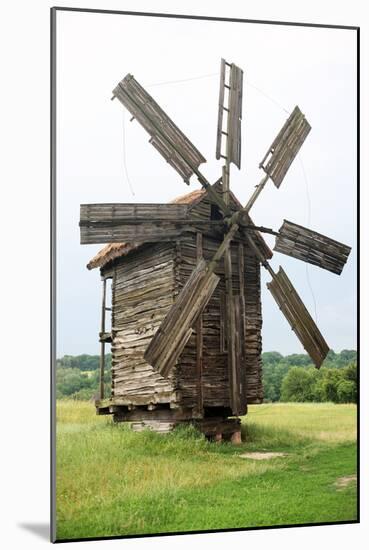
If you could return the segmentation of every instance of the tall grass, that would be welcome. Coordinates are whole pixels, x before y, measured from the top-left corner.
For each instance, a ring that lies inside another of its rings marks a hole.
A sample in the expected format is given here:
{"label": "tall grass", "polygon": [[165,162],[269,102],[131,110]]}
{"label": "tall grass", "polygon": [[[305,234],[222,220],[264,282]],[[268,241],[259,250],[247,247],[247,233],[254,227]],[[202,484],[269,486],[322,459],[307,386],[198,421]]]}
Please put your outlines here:
{"label": "tall grass", "polygon": [[[304,513],[297,514],[293,501],[296,488],[303,492],[310,491],[316,499],[328,499],[326,505],[330,521],[353,518],[355,514],[355,493],[331,489],[337,476],[355,474],[355,406],[336,405],[276,404],[250,407],[249,413],[242,423],[244,442],[238,447],[225,442],[220,445],[207,442],[203,436],[191,426],[177,428],[174,432],[164,435],[148,431],[132,432],[127,424],[114,424],[109,416],[95,416],[92,403],[63,401],[57,404],[57,504],[58,538],[68,538],[197,529],[228,528],[239,526],[276,524],[287,519],[294,521],[319,521],[322,514],[319,507],[306,504]],[[245,459],[239,456],[246,451],[264,451],[278,450],[287,453],[286,457],[263,461]],[[291,510],[277,511],[277,506],[283,498],[291,499]],[[315,476],[315,480],[307,478],[307,472]],[[202,502],[202,511],[198,510],[198,502]]]}

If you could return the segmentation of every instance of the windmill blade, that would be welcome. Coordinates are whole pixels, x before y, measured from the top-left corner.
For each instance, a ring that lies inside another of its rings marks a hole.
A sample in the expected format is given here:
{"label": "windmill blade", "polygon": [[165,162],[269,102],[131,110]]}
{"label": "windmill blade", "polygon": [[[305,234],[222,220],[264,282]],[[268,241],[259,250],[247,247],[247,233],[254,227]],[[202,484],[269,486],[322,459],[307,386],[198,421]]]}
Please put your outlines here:
{"label": "windmill blade", "polygon": [[178,172],[187,184],[189,184],[189,179],[196,171],[201,163],[206,162],[206,160],[198,150],[174,123],[155,101],[135,79],[132,74],[128,74],[116,87],[113,91],[113,100],[116,96],[119,100],[138,121],[151,136],[150,142],[173,168]]}
{"label": "windmill blade", "polygon": [[329,350],[329,347],[299,296],[281,266],[277,274],[273,273],[273,279],[267,286],[282,312],[317,368],[319,368],[327,355]]}
{"label": "windmill blade", "polygon": [[296,106],[270,147],[259,165],[272,180],[277,188],[279,188],[290,166],[297,154],[311,129],[310,125],[300,110],[298,106]]}
{"label": "windmill blade", "polygon": [[185,231],[200,227],[216,227],[223,228],[224,224],[223,220],[201,220],[188,218],[188,205],[182,204],[148,204],[140,203],[116,204],[81,204],[80,209],[80,234],[81,244],[89,244],[121,242],[168,242],[179,237]]}
{"label": "windmill blade", "polygon": [[[241,130],[242,108],[243,78],[243,71],[237,65],[228,63],[223,59],[221,59],[220,84],[219,96],[218,119],[216,147],[216,159],[224,158],[233,163],[240,169],[241,165]],[[225,156],[222,153],[222,146],[223,136],[226,137],[227,144]],[[227,112],[227,118],[226,131],[223,130],[223,123],[224,112]],[[228,89],[228,95],[227,106],[224,105],[225,97],[225,89]],[[229,67],[228,78],[228,84],[226,84],[226,67]]]}
{"label": "windmill blade", "polygon": [[274,250],[320,267],[337,274],[340,275],[351,251],[350,247],[316,232],[286,220],[285,219],[276,238]]}
{"label": "windmill blade", "polygon": [[151,242],[169,241],[178,237],[185,226],[188,209],[187,205],[179,204],[118,204],[81,204],[80,209],[80,230],[81,244],[105,243],[110,242],[136,242],[140,241]]}
{"label": "windmill blade", "polygon": [[174,366],[179,356],[183,350],[192,332],[192,328],[197,319],[206,307],[219,281],[219,277],[214,272],[215,268],[238,229],[238,224],[233,224],[224,238],[213,258],[207,265],[203,258],[199,262],[179,294],[176,301],[167,314],[151,341],[144,354],[145,360],[157,370],[162,376],[166,377]]}
{"label": "windmill blade", "polygon": [[176,302],[163,321],[148,347],[144,356],[146,361],[151,365],[155,367],[162,376],[166,377],[171,369],[174,365],[192,333],[192,328],[199,315],[206,306],[212,295],[219,281],[219,277],[213,273],[208,273],[206,269],[206,263],[202,258],[197,265],[179,295]]}

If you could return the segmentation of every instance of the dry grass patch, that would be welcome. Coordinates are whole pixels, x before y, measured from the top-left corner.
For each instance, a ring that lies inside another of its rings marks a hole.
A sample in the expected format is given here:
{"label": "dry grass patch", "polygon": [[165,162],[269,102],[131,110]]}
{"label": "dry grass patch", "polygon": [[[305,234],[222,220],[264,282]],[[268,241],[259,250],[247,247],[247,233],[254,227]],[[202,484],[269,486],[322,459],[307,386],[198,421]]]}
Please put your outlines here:
{"label": "dry grass patch", "polygon": [[357,476],[355,473],[354,475],[350,475],[341,477],[336,480],[335,484],[334,484],[337,490],[342,490],[346,488],[355,484],[356,485],[357,480]]}
{"label": "dry grass patch", "polygon": [[279,458],[288,456],[288,454],[287,453],[277,452],[251,452],[249,453],[243,453],[239,455],[241,458],[245,458],[255,460],[270,460],[274,458]]}

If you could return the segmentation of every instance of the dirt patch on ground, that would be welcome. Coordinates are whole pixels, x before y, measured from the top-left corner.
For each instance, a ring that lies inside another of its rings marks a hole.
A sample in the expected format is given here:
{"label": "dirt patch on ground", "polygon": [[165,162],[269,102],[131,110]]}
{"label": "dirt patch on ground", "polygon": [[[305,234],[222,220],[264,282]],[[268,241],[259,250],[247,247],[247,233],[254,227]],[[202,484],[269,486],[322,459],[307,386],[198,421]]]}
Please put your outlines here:
{"label": "dirt patch on ground", "polygon": [[238,455],[242,458],[246,458],[256,460],[269,460],[275,458],[283,457],[287,456],[287,453],[277,452],[248,452],[250,453],[245,453]]}
{"label": "dirt patch on ground", "polygon": [[336,480],[335,484],[334,484],[337,490],[342,490],[346,488],[348,486],[357,482],[357,476],[355,473],[354,475],[346,476],[341,477]]}

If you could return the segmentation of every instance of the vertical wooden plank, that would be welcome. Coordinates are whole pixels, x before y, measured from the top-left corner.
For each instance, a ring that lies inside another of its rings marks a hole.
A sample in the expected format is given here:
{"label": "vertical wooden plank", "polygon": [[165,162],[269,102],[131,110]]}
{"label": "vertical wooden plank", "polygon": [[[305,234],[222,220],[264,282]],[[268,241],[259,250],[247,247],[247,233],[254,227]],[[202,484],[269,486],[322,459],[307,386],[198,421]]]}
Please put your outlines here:
{"label": "vertical wooden plank", "polygon": [[[235,340],[235,315],[233,295],[233,282],[232,271],[231,248],[231,243],[229,243],[224,255],[225,280],[226,296],[227,326],[226,325],[228,361],[228,368],[230,392],[230,404],[233,414],[239,415],[239,393],[237,385],[236,359]],[[227,139],[227,159],[222,171],[223,195],[225,204],[229,207],[230,201],[230,190],[229,186],[230,170],[230,162],[229,139]],[[227,132],[229,132],[229,116],[228,118]]]}
{"label": "vertical wooden plank", "polygon": [[[196,360],[197,382],[198,408],[198,414],[203,418],[203,386],[202,382],[203,360],[203,316],[201,313],[196,323]],[[198,232],[196,235],[196,254],[198,263],[202,259],[203,255],[203,242],[202,233]]]}
{"label": "vertical wooden plank", "polygon": [[220,292],[220,352],[223,353],[227,351],[227,343],[226,328],[227,324],[226,305],[226,301],[225,294],[224,292]]}
{"label": "vertical wooden plank", "polygon": [[237,382],[236,361],[235,338],[235,313],[233,295],[232,273],[231,252],[231,246],[229,245],[225,253],[224,259],[225,273],[226,298],[227,320],[227,328],[226,326],[227,336],[228,366],[230,389],[230,403],[233,414],[238,415],[239,411],[239,390]]}
{"label": "vertical wooden plank", "polygon": [[245,292],[244,294],[245,284],[245,275],[244,254],[244,247],[243,243],[239,243],[238,248],[238,273],[240,289],[240,295],[244,303],[245,297]]}
{"label": "vertical wooden plank", "polygon": [[[100,400],[104,400],[104,382],[105,360],[105,342],[101,340],[100,349]],[[101,334],[105,334],[105,318],[106,296],[106,280],[104,277],[103,282],[102,298],[101,321],[101,331],[100,329]]]}
{"label": "vertical wooden plank", "polygon": [[247,376],[246,353],[246,324],[245,291],[245,270],[244,247],[243,243],[239,243],[238,250],[238,271],[240,294],[239,292],[240,314],[240,337],[241,341],[240,358],[241,365],[240,363],[241,404],[241,408],[247,408]]}
{"label": "vertical wooden plank", "polygon": [[223,115],[224,94],[225,74],[225,60],[221,59],[220,83],[219,93],[218,118],[217,134],[216,147],[216,159],[220,160],[221,152],[222,135]]}

